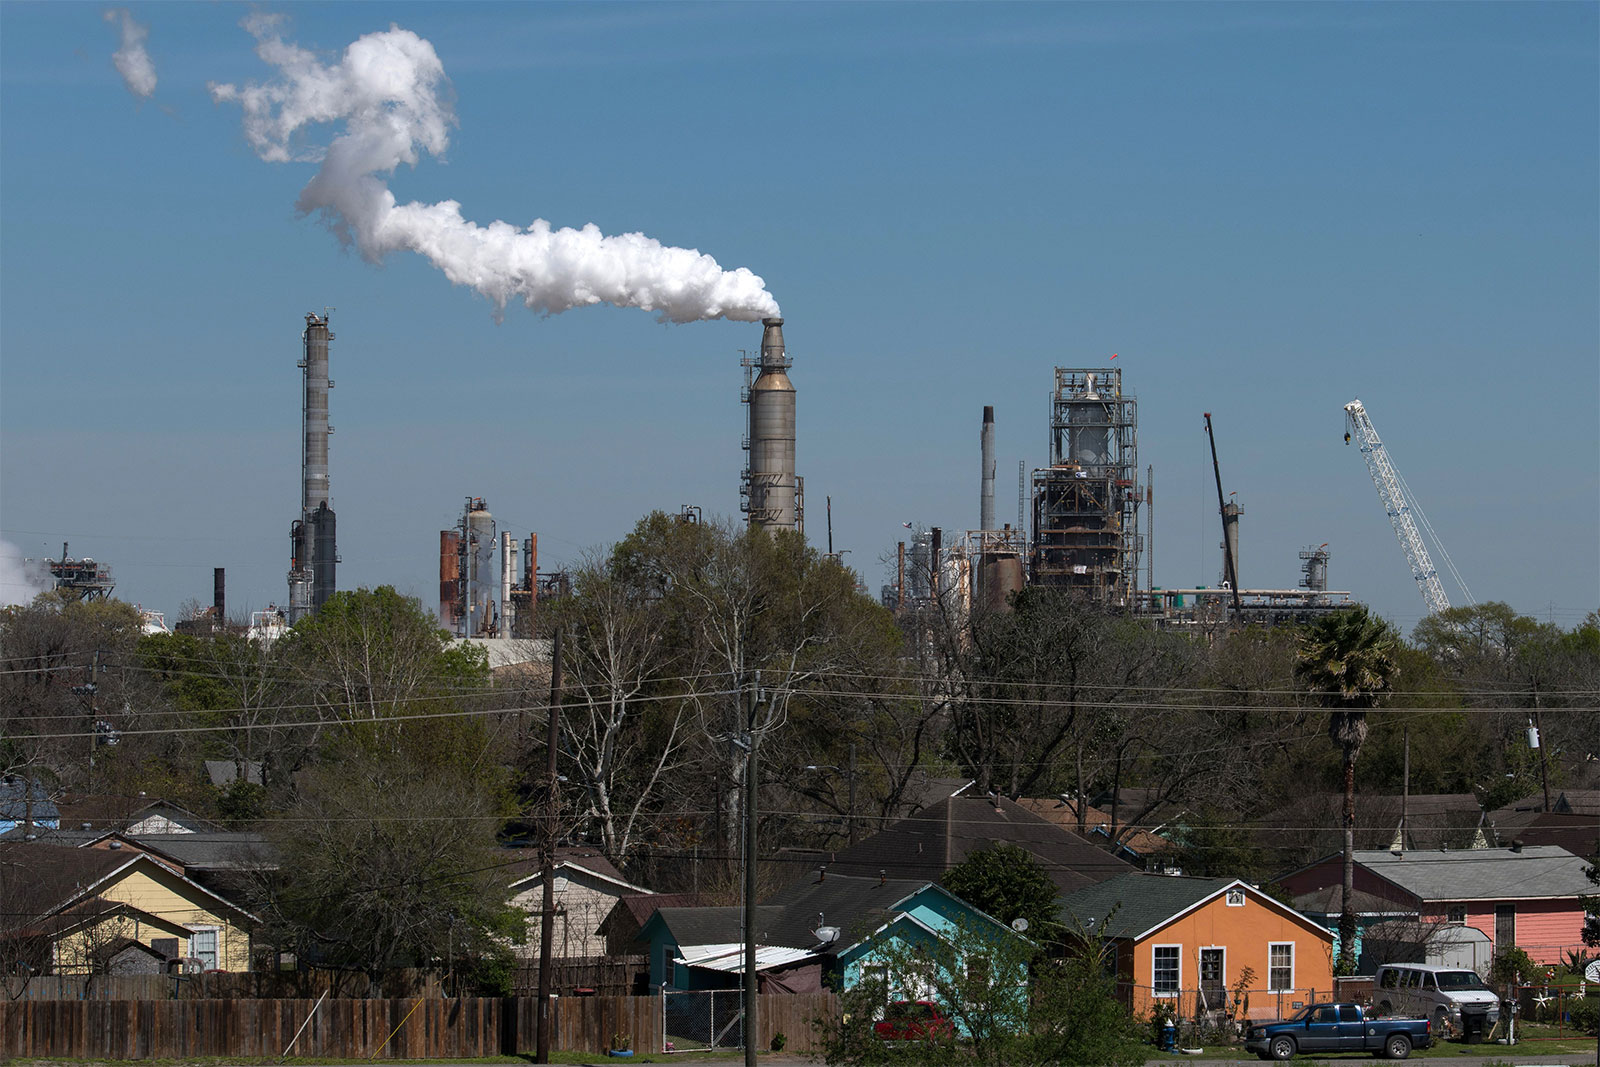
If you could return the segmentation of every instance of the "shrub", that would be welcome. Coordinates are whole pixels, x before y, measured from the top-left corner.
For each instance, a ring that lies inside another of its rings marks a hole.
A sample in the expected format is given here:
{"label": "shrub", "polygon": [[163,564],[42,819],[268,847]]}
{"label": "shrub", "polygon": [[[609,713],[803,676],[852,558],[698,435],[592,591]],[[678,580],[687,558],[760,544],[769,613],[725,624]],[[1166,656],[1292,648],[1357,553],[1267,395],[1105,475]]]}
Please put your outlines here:
{"label": "shrub", "polygon": [[1513,945],[1503,948],[1495,957],[1491,967],[1490,980],[1495,985],[1515,984],[1520,985],[1529,985],[1542,978],[1543,974],[1542,969],[1535,963],[1524,949]]}

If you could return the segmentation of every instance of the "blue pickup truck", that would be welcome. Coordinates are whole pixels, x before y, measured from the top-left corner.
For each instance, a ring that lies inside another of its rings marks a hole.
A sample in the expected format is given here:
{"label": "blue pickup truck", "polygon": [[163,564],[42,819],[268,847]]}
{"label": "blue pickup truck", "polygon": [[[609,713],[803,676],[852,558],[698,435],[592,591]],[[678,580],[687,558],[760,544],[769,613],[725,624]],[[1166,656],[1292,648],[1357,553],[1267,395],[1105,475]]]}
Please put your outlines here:
{"label": "blue pickup truck", "polygon": [[1370,1014],[1370,1009],[1355,1003],[1321,1003],[1308,1006],[1290,1019],[1252,1026],[1247,1033],[1245,1049],[1263,1059],[1287,1060],[1299,1053],[1363,1052],[1391,1059],[1405,1059],[1413,1049],[1428,1048],[1433,1042],[1429,1020],[1421,1018],[1399,1018]]}

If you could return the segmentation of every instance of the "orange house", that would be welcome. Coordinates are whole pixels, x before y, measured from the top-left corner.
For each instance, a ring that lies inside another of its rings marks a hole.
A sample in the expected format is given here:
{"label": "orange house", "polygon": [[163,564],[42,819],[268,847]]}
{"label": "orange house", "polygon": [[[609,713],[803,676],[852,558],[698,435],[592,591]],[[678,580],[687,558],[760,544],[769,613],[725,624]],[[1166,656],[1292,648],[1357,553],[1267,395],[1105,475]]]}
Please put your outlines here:
{"label": "orange house", "polygon": [[1185,1019],[1219,1011],[1238,1018],[1260,1019],[1284,1017],[1306,1003],[1333,998],[1333,933],[1286,905],[1239,880],[1181,877],[1135,872],[1083,888],[1061,899],[1060,916],[1067,929],[1098,935],[1114,951],[1119,988],[1135,1018],[1145,1018],[1162,1009]]}

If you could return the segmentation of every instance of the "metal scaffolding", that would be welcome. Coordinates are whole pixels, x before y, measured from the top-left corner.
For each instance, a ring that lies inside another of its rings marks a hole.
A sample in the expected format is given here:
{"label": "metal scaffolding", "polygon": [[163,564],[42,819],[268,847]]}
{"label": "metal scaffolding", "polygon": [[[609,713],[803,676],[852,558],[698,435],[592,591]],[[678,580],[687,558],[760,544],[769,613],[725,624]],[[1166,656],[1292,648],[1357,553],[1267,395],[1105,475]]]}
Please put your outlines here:
{"label": "metal scaffolding", "polygon": [[1109,606],[1130,606],[1137,591],[1141,544],[1137,519],[1143,494],[1137,482],[1137,398],[1123,392],[1120,368],[1056,368],[1051,408],[1050,466],[1032,472],[1032,533],[1029,566],[1031,584],[1078,590]]}

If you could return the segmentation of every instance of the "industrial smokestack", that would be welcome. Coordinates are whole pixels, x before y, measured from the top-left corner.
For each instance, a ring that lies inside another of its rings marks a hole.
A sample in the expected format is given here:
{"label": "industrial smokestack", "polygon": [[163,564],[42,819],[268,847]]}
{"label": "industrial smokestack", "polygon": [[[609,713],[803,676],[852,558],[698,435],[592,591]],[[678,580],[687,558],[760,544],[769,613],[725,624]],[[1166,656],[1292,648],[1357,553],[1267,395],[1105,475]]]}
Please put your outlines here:
{"label": "industrial smokestack", "polygon": [[320,606],[334,592],[337,555],[334,513],[331,504],[327,438],[332,431],[328,421],[329,365],[329,340],[328,317],[306,314],[304,354],[299,366],[303,369],[302,502],[300,519],[292,526],[293,557],[289,579],[289,621],[291,625]]}
{"label": "industrial smokestack", "polygon": [[1239,519],[1242,514],[1242,509],[1234,500],[1230,500],[1222,507],[1225,538],[1221,546],[1227,558],[1224,562],[1223,581],[1231,580],[1236,584],[1240,582],[1239,575]]}
{"label": "industrial smokestack", "polygon": [[981,452],[980,530],[991,530],[995,528],[994,497],[996,466],[994,447],[994,407],[985,405],[983,409],[983,417],[980,442]]}
{"label": "industrial smokestack", "polygon": [[750,525],[766,529],[800,530],[803,521],[795,465],[796,422],[795,389],[786,372],[791,364],[786,355],[782,318],[765,318],[758,374],[748,390],[749,420],[748,512]]}

